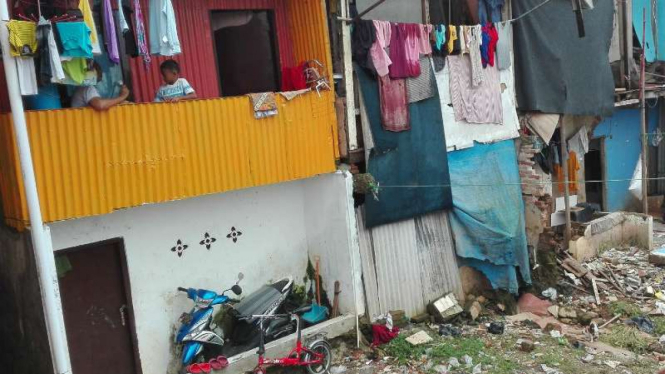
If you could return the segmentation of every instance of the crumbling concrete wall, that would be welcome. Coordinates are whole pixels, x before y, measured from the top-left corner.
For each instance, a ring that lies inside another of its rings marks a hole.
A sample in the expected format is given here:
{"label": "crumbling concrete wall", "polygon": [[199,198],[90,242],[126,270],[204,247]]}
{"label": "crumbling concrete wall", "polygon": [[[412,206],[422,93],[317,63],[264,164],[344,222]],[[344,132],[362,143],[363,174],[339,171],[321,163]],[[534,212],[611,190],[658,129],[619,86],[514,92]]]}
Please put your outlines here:
{"label": "crumbling concrete wall", "polygon": [[637,213],[615,212],[587,223],[583,236],[574,239],[570,241],[570,251],[576,259],[581,261],[587,259],[595,257],[601,249],[607,249],[624,245],[636,246],[651,251],[653,248],[653,217]]}
{"label": "crumbling concrete wall", "polygon": [[[18,233],[0,224],[0,300],[0,338],[2,349],[0,349],[0,373],[53,373],[53,369],[46,326],[44,316],[36,266],[30,238],[29,232]],[[5,221],[0,218],[0,222]]]}
{"label": "crumbling concrete wall", "polygon": [[527,242],[530,248],[534,249],[538,249],[539,238],[545,228],[550,226],[551,202],[552,187],[551,182],[551,176],[543,172],[541,168],[533,159],[541,150],[539,146],[525,137],[520,140],[519,153],[518,157],[520,177],[523,184],[522,191],[525,208],[525,222],[526,226]]}

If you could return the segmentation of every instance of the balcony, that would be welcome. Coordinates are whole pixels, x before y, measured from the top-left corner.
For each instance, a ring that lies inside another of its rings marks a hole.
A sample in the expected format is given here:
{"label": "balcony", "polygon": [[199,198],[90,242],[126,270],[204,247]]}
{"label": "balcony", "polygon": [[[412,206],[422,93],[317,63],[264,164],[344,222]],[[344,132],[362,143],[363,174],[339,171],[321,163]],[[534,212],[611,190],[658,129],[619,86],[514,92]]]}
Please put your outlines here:
{"label": "balcony", "polygon": [[[337,154],[336,125],[333,92],[311,92],[288,101],[278,94],[279,115],[259,120],[254,119],[249,97],[238,97],[163,104],[132,104],[120,106],[104,113],[97,113],[90,109],[78,109],[26,112],[36,176],[44,221],[51,222],[109,213],[115,210],[294,180],[334,171]],[[28,216],[10,113],[0,116],[0,190],[6,223],[20,230],[27,226]]]}

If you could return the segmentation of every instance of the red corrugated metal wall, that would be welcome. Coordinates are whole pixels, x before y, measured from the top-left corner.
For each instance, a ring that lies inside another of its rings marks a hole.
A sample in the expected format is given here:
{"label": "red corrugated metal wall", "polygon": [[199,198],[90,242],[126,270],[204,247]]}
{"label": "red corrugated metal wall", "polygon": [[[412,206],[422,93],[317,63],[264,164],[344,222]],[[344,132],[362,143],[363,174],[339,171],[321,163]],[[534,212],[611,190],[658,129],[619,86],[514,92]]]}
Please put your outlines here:
{"label": "red corrugated metal wall", "polygon": [[[183,53],[174,57],[181,65],[183,75],[193,86],[200,98],[211,98],[220,96],[218,78],[210,22],[210,10],[236,10],[265,9],[274,10],[276,20],[277,36],[281,66],[293,66],[293,50],[288,25],[285,0],[172,0],[176,14],[178,30]],[[156,91],[162,82],[159,70],[159,64],[168,58],[153,56],[152,62],[146,66],[141,58],[132,59],[130,63],[132,74],[132,82],[134,94],[137,101],[142,102],[152,101]],[[147,29],[149,20],[149,0],[141,0]]]}

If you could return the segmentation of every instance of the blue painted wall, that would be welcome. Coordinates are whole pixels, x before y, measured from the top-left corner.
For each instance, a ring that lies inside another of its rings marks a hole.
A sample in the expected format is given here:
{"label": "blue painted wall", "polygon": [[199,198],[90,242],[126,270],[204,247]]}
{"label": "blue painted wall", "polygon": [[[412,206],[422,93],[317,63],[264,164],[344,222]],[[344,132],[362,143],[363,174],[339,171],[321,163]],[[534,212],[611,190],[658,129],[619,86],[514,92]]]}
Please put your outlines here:
{"label": "blue painted wall", "polygon": [[[606,172],[605,179],[610,180],[618,180],[631,179],[641,153],[640,130],[640,109],[623,109],[616,111],[612,117],[605,118],[594,130],[592,138],[605,137],[605,164]],[[617,211],[629,209],[635,205],[636,200],[629,191],[630,181],[624,182],[608,182],[606,186],[608,207],[604,207],[609,211]],[[649,132],[654,132],[658,126],[658,111],[657,106],[647,113]]]}

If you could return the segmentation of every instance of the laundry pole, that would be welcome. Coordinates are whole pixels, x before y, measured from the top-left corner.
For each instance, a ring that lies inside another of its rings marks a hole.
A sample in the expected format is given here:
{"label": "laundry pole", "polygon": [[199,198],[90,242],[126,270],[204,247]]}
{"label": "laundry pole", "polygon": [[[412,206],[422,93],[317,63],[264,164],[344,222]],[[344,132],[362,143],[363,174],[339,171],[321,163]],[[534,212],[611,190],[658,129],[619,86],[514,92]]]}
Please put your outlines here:
{"label": "laundry pole", "polygon": [[[30,230],[37,269],[46,324],[55,373],[60,374],[67,374],[72,373],[59,288],[54,255],[49,233],[43,222],[40,205],[23,104],[19,86],[19,81],[15,58],[10,55],[9,34],[6,24],[9,20],[9,15],[7,1],[0,0],[0,18],[3,22],[0,26],[0,42],[14,128],[26,199],[29,212]],[[32,338],[39,339],[44,338],[38,336]]]}

